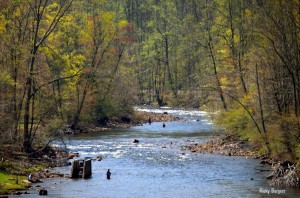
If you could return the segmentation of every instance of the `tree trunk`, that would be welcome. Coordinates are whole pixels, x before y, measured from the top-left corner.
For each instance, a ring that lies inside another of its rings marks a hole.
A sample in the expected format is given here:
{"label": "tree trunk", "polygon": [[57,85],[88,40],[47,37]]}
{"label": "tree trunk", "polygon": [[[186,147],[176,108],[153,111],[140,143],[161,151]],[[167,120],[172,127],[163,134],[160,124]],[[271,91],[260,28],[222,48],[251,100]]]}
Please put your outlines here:
{"label": "tree trunk", "polygon": [[257,63],[255,67],[256,75],[256,82],[258,95],[260,111],[260,113],[261,123],[263,131],[262,137],[263,135],[264,142],[268,150],[269,154],[270,154],[271,150],[269,140],[267,134],[266,126],[265,124],[264,113],[262,104],[261,93],[259,79],[258,68]]}
{"label": "tree trunk", "polygon": [[[234,12],[233,14],[235,8],[234,6],[234,2],[231,1],[233,0],[229,0],[228,5],[228,9],[229,14],[228,18],[229,22],[230,36],[229,40],[231,52],[232,63],[237,72],[239,76],[243,91],[247,94],[247,90],[245,82],[242,68],[242,64],[241,59],[243,54],[240,51],[238,54],[238,49],[237,49],[235,41],[236,33],[234,25],[234,18],[237,16],[234,16]],[[242,22],[238,25],[240,25],[240,41],[241,51],[243,50],[243,46],[241,42],[243,42],[243,31]],[[240,7],[240,17],[239,15],[241,21],[243,21],[241,11],[242,13],[242,7]]]}
{"label": "tree trunk", "polygon": [[[222,94],[224,93],[222,88],[221,81],[220,81],[217,69],[217,65],[215,55],[214,53],[212,40],[211,31],[209,26],[207,23],[206,28],[206,30],[208,37],[207,43],[209,50],[210,57],[213,65],[215,78],[216,79],[217,89],[221,91],[219,91],[219,96],[223,105],[223,108],[226,112],[227,110],[227,106],[224,95]],[[209,19],[208,10],[206,8],[206,17],[208,21]],[[205,2],[208,3],[208,1]]]}
{"label": "tree trunk", "polygon": [[224,110],[227,111],[227,105],[225,99],[223,95],[223,91],[222,89],[221,82],[218,75],[216,62],[214,54],[211,43],[209,40],[209,49],[212,61],[213,62],[214,72],[215,77],[218,89],[220,90],[219,95],[220,98],[222,102]]}
{"label": "tree trunk", "polygon": [[25,110],[24,108],[24,132],[23,147],[25,152],[29,152],[31,151],[30,134],[31,133],[29,128],[30,122],[30,112],[32,92],[33,82],[33,69],[35,60],[35,56],[37,51],[37,47],[35,45],[32,51],[32,55],[31,60],[29,66],[29,73],[27,78],[26,87]]}
{"label": "tree trunk", "polygon": [[16,142],[18,138],[18,125],[19,123],[17,101],[17,85],[18,69],[16,64],[17,58],[14,49],[14,56],[13,54],[12,60],[13,64],[12,64],[14,69],[13,74],[14,85],[13,86],[13,97],[12,101],[13,109],[13,120],[14,124],[13,128],[13,141]]}
{"label": "tree trunk", "polygon": [[[34,5],[30,5],[32,9],[30,12],[33,12],[34,18],[32,22],[32,46],[28,68],[28,74],[26,82],[26,89],[25,87],[26,92],[24,112],[24,129],[23,136],[24,134],[23,144],[23,148],[25,152],[29,152],[32,150],[31,146],[31,134],[33,126],[34,112],[34,101],[31,101],[35,93],[34,86],[34,70],[35,62],[39,47],[43,44],[56,27],[60,20],[64,15],[70,7],[73,1],[73,0],[63,2],[59,10],[54,17],[49,26],[44,33],[43,36],[40,36],[41,30],[41,24],[46,7],[48,6],[49,0],[41,0],[39,1],[34,1]],[[30,109],[32,110],[31,115],[30,114]],[[31,117],[31,123],[29,122]],[[30,123],[31,127],[29,128]]]}
{"label": "tree trunk", "polygon": [[88,88],[90,84],[89,80],[88,82],[86,82],[83,92],[83,94],[81,100],[80,99],[79,88],[78,91],[78,103],[76,113],[75,113],[73,121],[71,125],[71,129],[76,130],[78,129],[78,123],[79,125],[81,111],[82,111],[85,100],[88,90]]}

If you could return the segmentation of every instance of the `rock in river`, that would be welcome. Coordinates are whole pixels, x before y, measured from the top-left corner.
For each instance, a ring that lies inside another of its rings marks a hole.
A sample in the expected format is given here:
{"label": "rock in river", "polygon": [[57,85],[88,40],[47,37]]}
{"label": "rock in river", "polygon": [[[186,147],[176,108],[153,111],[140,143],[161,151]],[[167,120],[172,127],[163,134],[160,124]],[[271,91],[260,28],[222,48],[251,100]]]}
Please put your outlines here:
{"label": "rock in river", "polygon": [[134,143],[139,143],[139,140],[135,139],[131,142]]}

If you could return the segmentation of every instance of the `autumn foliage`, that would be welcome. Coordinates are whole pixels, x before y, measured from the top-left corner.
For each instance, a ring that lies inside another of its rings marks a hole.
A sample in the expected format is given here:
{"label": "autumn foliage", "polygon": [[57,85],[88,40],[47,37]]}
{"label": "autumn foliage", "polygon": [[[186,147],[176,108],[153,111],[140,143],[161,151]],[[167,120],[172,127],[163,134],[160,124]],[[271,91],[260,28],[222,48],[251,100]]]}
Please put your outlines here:
{"label": "autumn foliage", "polygon": [[211,112],[216,123],[224,128],[226,132],[250,141],[260,149],[262,154],[292,158],[299,158],[300,148],[300,55],[300,28],[299,1],[267,0],[263,1],[205,0],[194,1],[152,0],[139,1],[135,0],[116,1],[96,0],[55,0],[27,1],[0,1],[0,135],[3,142],[17,142],[28,152],[36,141],[44,138],[43,132],[47,131],[55,134],[55,130],[67,124],[76,129],[81,121],[96,123],[104,117],[122,117],[131,115],[133,104],[171,105],[175,106],[201,108]]}

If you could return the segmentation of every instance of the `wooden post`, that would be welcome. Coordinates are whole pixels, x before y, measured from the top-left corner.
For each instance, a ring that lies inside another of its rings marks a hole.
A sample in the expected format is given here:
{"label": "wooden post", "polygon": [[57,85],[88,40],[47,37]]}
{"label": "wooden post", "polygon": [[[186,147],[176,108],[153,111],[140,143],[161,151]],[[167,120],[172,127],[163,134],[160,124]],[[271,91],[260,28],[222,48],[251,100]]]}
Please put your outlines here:
{"label": "wooden post", "polygon": [[83,170],[82,178],[89,178],[92,174],[92,164],[90,159],[88,160],[86,160],[84,161]]}
{"label": "wooden post", "polygon": [[73,178],[78,178],[80,177],[85,178],[89,178],[92,174],[92,166],[91,159],[87,159],[89,160],[74,160],[72,163],[72,167],[70,177]]}
{"label": "wooden post", "polygon": [[78,160],[74,160],[72,163],[71,174],[70,173],[71,177],[72,178],[78,178],[79,172],[80,171],[79,162]]}

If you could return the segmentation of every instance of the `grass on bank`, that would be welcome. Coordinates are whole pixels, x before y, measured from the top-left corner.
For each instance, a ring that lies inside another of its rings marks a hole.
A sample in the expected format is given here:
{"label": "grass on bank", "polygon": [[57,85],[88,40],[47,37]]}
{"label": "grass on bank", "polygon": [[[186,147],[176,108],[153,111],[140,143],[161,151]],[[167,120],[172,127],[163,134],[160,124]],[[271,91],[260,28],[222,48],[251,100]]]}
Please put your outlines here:
{"label": "grass on bank", "polygon": [[24,190],[28,188],[30,186],[22,181],[27,179],[27,177],[25,176],[18,176],[5,173],[1,172],[0,173],[0,194],[6,194],[12,191],[20,190]]}
{"label": "grass on bank", "polygon": [[1,144],[0,157],[0,195],[7,194],[17,191],[21,190],[25,190],[30,186],[22,181],[27,179],[27,175],[37,172],[37,171],[45,169],[48,166],[42,161],[32,161],[23,153],[19,151],[18,147],[12,144]]}

